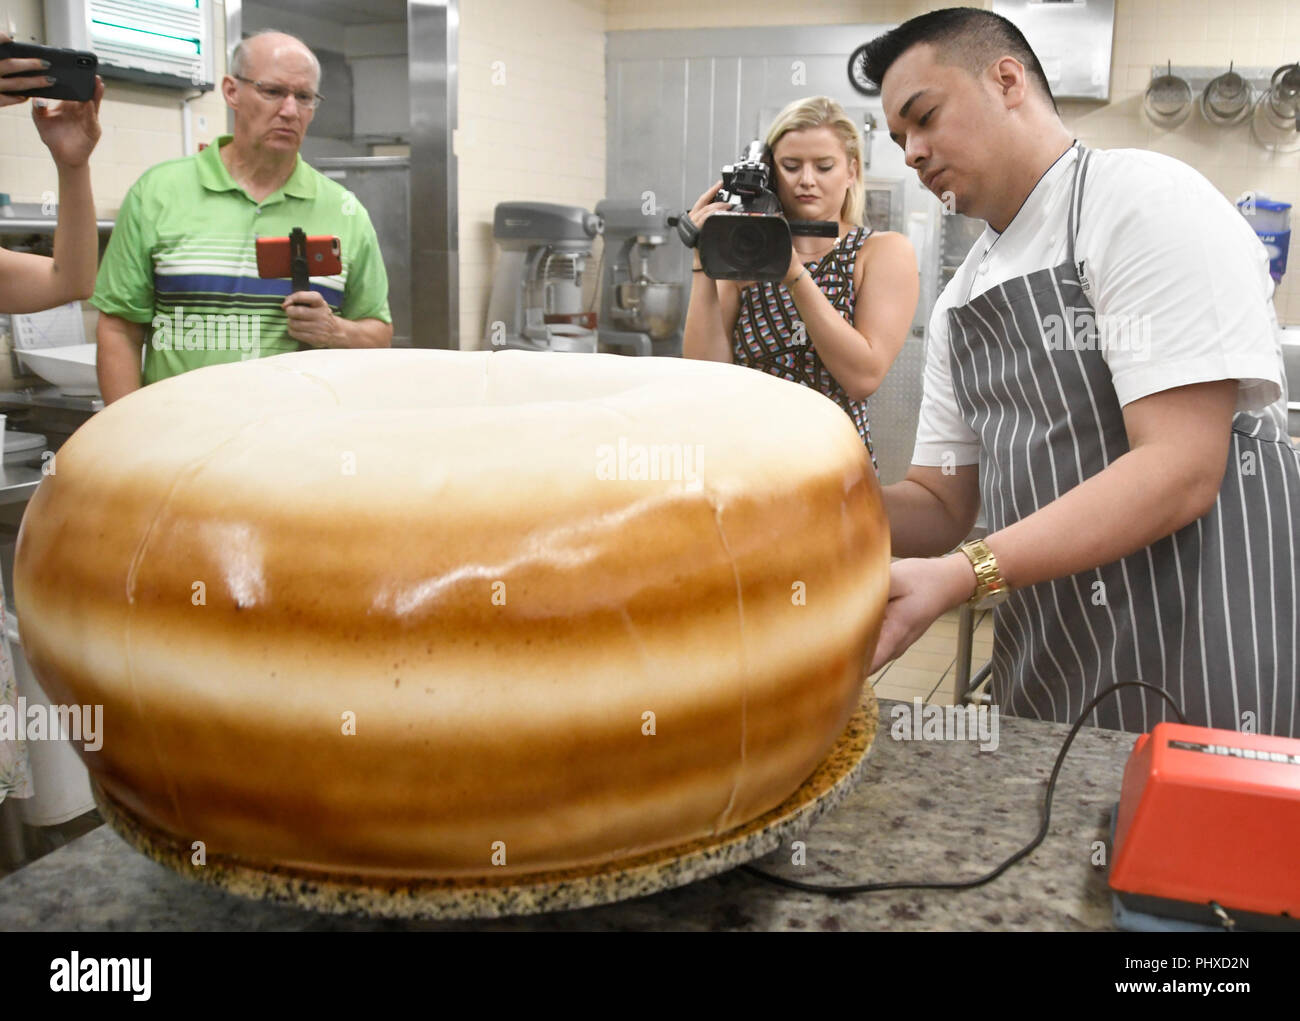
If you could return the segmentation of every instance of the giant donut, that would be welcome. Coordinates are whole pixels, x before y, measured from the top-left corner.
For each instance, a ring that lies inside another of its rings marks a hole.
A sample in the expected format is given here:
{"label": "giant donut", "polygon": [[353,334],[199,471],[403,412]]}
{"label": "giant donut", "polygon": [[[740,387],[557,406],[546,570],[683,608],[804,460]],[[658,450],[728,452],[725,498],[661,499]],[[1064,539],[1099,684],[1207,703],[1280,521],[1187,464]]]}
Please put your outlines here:
{"label": "giant donut", "polygon": [[385,350],[304,352],[201,369],[142,389],[98,413],[61,447],[22,520],[14,583],[24,651],[54,703],[103,705],[103,747],[81,753],[105,796],[167,834],[240,862],[369,876],[454,878],[594,865],[730,831],[781,804],[819,764],[856,708],[888,596],[889,538],[876,480],[855,426],[833,402],[808,388],[730,364],[598,355]]}

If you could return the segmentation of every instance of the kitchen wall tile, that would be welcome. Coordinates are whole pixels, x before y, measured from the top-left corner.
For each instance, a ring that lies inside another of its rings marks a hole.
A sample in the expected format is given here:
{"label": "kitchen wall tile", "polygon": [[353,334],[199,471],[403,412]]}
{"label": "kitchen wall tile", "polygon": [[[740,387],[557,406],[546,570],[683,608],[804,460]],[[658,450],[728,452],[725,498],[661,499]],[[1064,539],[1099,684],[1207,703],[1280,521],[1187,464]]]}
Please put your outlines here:
{"label": "kitchen wall tile", "polygon": [[[108,79],[100,113],[102,138],[92,158],[92,180],[97,208],[101,216],[114,216],[127,189],[149,163],[181,155],[182,123],[179,92]],[[41,191],[53,186],[54,172],[46,150],[31,124],[29,106],[0,108],[0,124],[0,169],[9,158],[32,160],[46,167],[34,176],[6,177],[0,186],[17,195],[20,186],[30,190],[35,183],[42,183]],[[190,102],[195,142],[209,141],[225,130],[225,105],[216,91]],[[29,32],[40,32],[40,18],[35,5],[30,17],[20,18]],[[224,54],[224,17],[218,17],[215,51]],[[199,118],[206,118],[207,128],[199,126]],[[218,76],[224,72],[224,62],[217,70]],[[38,191],[27,198],[39,198]]]}
{"label": "kitchen wall tile", "polygon": [[52,161],[47,157],[43,159],[33,156],[0,154],[0,179],[4,182],[3,187],[10,195],[12,202],[41,202],[43,192],[57,189],[57,180]]}
{"label": "kitchen wall tile", "polygon": [[1233,24],[1233,34],[1235,38],[1244,39],[1259,38],[1261,21],[1258,12],[1258,5],[1254,3],[1240,3],[1234,5]]}
{"label": "kitchen wall tile", "polygon": [[1177,21],[1180,17],[1186,0],[1149,0],[1143,6],[1149,9],[1155,8],[1157,15],[1159,24],[1170,24]]}
{"label": "kitchen wall tile", "polygon": [[1112,76],[1112,88],[1114,88],[1117,80],[1122,80],[1128,89],[1144,92],[1151,80],[1152,76],[1149,66],[1154,63],[1154,51],[1148,51],[1149,59],[1137,61],[1127,66],[1116,68]]}
{"label": "kitchen wall tile", "polygon": [[1147,28],[1153,29],[1160,21],[1158,5],[1152,0],[1134,0],[1128,7],[1131,12],[1131,26],[1135,34]]}
{"label": "kitchen wall tile", "polygon": [[[1185,65],[1274,65],[1300,57],[1300,7],[1292,0],[1117,0],[1112,57],[1111,101],[1106,104],[1062,104],[1063,119],[1075,134],[1095,146],[1149,148],[1176,156],[1200,170],[1231,199],[1251,187],[1300,204],[1300,154],[1271,155],[1254,142],[1246,126],[1219,134],[1194,111],[1188,121],[1172,132],[1152,127],[1141,114],[1141,95],[1150,80],[1152,65],[1167,61]],[[714,3],[646,5],[638,0],[609,0],[606,29],[718,27],[736,23],[755,25],[788,24],[793,20],[788,5],[724,0]],[[892,24],[947,3],[864,1],[856,4],[824,3],[806,18],[802,9],[798,21]],[[1274,301],[1282,322],[1300,323],[1300,267],[1295,260]]]}
{"label": "kitchen wall tile", "polygon": [[1218,3],[1213,3],[1209,0],[1181,0],[1175,11],[1175,17],[1181,22],[1188,22],[1198,24],[1204,24],[1208,17],[1210,11],[1218,7]]}
{"label": "kitchen wall tile", "polygon": [[[605,142],[604,34],[606,30],[829,23],[893,23],[949,3],[912,0],[831,0],[793,10],[787,0],[728,0],[647,4],[639,0],[462,0],[460,42],[460,124],[468,142],[461,157],[462,309],[485,309],[494,249],[490,241],[491,208],[504,197],[528,197],[593,206],[603,194]],[[1169,138],[1148,127],[1138,110],[1152,64],[1167,59],[1186,64],[1277,63],[1300,56],[1300,7],[1286,0],[1238,0],[1229,4],[1196,0],[1117,0],[1111,99],[1109,104],[1062,104],[1065,123],[1091,144],[1107,147],[1150,146],[1189,161],[1231,197],[1252,186],[1300,204],[1300,154],[1269,155],[1252,141],[1247,130],[1206,136],[1191,118]],[[105,135],[92,164],[97,206],[110,215],[148,162],[180,155],[181,115],[177,93],[111,81],[101,112]],[[0,185],[19,199],[36,199],[53,184],[53,168],[24,107],[0,109]],[[196,142],[209,141],[225,130],[225,107],[215,91],[191,103]],[[1300,323],[1300,268],[1293,268],[1275,299],[1280,319]],[[506,87],[491,84],[494,60],[505,61]]]}
{"label": "kitchen wall tile", "polygon": [[[1181,58],[1187,63],[1194,65],[1223,65],[1223,70],[1227,70],[1228,61],[1232,60],[1239,66],[1247,65],[1248,61],[1245,57],[1237,58],[1232,49],[1225,50],[1225,44],[1219,41],[1210,39],[1204,39],[1187,44],[1186,54]],[[1224,60],[1226,52],[1229,56]]]}
{"label": "kitchen wall tile", "polygon": [[1300,55],[1287,47],[1280,37],[1264,33],[1256,42],[1254,64],[1273,67],[1296,60]]}
{"label": "kitchen wall tile", "polygon": [[461,5],[460,49],[462,72],[459,100],[459,178],[461,347],[475,349],[484,331],[495,246],[491,239],[491,223],[496,203],[508,200],[548,201],[593,208],[605,191],[605,57],[606,5],[600,0],[547,0],[544,19],[537,18],[538,3],[520,3],[503,11],[498,0],[468,0]]}
{"label": "kitchen wall tile", "polygon": [[1163,30],[1165,39],[1180,46],[1208,41],[1207,29],[1203,14],[1199,17],[1191,16],[1181,17],[1173,24]]}
{"label": "kitchen wall tile", "polygon": [[[1175,64],[1226,65],[1232,59],[1239,65],[1275,65],[1300,54],[1300,17],[1284,18],[1281,13],[1300,15],[1300,10],[1262,0],[1225,5],[1188,0],[1151,4],[1121,2],[1117,14],[1111,102],[1101,109],[1104,115],[1075,106],[1063,109],[1063,120],[1091,144],[1107,147],[1137,146],[1167,153],[1199,169],[1231,200],[1250,187],[1300,204],[1300,154],[1269,154],[1253,141],[1247,124],[1226,130],[1206,124],[1196,110],[1179,128],[1169,131],[1151,126],[1142,113],[1139,94],[1149,81],[1151,65],[1170,58]],[[1274,299],[1282,322],[1300,322],[1300,274],[1290,273]],[[1204,25],[1203,37],[1186,27],[1195,21]]]}
{"label": "kitchen wall tile", "polygon": [[1233,34],[1234,22],[1232,10],[1216,6],[1210,10],[1205,19],[1205,38],[1219,45],[1230,44]]}
{"label": "kitchen wall tile", "polygon": [[1157,45],[1166,43],[1167,39],[1162,33],[1156,20],[1134,19],[1132,26],[1132,34],[1131,39],[1137,44]]}

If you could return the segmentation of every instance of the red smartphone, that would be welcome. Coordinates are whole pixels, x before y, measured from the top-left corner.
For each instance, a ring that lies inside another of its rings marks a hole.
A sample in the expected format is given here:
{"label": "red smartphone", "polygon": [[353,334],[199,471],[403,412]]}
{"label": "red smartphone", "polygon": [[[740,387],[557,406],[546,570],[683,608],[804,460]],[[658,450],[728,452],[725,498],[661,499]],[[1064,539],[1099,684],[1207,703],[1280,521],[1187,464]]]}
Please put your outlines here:
{"label": "red smartphone", "polygon": [[94,53],[11,41],[0,45],[0,59],[19,58],[36,58],[48,61],[51,66],[46,70],[15,72],[4,77],[48,76],[55,78],[55,84],[8,95],[86,102],[94,98],[97,58]]}
{"label": "red smartphone", "polygon": [[[289,237],[256,238],[256,254],[259,278],[293,278]],[[339,238],[335,236],[307,236],[306,241],[306,256],[309,276],[331,276],[342,273]]]}

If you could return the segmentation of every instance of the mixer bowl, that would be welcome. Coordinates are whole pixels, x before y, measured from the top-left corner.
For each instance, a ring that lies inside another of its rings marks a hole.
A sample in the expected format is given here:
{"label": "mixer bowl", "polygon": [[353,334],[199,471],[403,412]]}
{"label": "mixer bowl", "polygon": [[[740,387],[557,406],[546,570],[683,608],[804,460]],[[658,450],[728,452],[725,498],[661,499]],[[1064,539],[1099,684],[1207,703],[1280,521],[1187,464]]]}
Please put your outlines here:
{"label": "mixer bowl", "polygon": [[556,352],[585,353],[595,353],[597,346],[597,335],[594,330],[571,324],[547,324],[549,350]]}
{"label": "mixer bowl", "polygon": [[653,340],[663,340],[673,335],[679,325],[680,317],[682,288],[680,284],[643,281],[619,284],[617,288],[618,305],[632,315],[624,320],[624,328],[649,334]]}

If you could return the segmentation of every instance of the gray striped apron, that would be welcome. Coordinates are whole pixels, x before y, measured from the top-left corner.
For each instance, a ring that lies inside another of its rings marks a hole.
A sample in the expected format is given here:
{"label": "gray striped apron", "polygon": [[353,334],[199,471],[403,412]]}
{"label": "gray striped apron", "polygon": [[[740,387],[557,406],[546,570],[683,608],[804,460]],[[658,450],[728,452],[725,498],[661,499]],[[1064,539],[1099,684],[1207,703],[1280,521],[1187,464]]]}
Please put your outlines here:
{"label": "gray striped apron", "polygon": [[[1193,724],[1300,737],[1297,697],[1300,639],[1300,455],[1272,420],[1239,413],[1234,417],[1227,468],[1216,505],[1205,516],[1128,557],[1089,571],[1018,590],[994,611],[993,702],[1008,714],[1071,722],[1099,689],[1118,680],[1142,680],[1167,690]],[[955,397],[963,417],[980,437],[980,492],[990,533],[1031,514],[1099,472],[1129,450],[1123,415],[1097,337],[1092,307],[1081,286],[1074,242],[1089,154],[1080,146],[1070,195],[1067,262],[1007,281],[948,313]],[[1173,715],[1163,700],[1136,687],[1110,696],[1088,719],[1095,726],[1142,732]]]}

